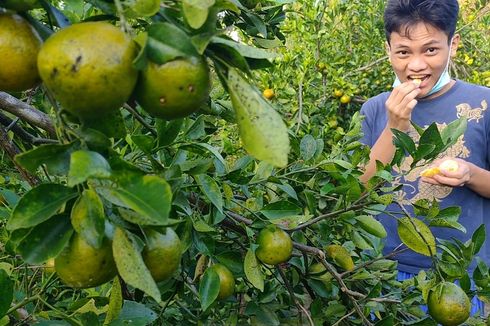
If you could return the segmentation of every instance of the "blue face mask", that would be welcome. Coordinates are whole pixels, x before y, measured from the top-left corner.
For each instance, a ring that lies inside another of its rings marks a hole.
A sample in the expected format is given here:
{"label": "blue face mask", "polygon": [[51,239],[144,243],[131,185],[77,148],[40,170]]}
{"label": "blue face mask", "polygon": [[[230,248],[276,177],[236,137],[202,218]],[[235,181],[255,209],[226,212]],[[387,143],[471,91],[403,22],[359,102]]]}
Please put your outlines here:
{"label": "blue face mask", "polygon": [[[436,83],[432,88],[424,97],[430,96],[431,95],[439,91],[446,85],[451,82],[451,78],[449,72],[449,63],[451,54],[452,46],[452,40],[451,40],[449,49],[449,53],[447,61],[446,66],[443,72]],[[397,75],[395,73],[395,79],[393,83],[393,87],[395,87],[401,84],[401,82]]]}

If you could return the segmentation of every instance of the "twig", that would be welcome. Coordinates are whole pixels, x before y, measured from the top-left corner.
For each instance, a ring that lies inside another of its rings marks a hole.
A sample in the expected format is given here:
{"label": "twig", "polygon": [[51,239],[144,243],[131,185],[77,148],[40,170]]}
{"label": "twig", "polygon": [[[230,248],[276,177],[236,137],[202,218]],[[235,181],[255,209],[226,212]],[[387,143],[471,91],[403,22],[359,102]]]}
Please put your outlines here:
{"label": "twig", "polygon": [[227,215],[236,221],[243,223],[247,225],[252,225],[253,223],[253,221],[242,216],[236,213],[229,211],[227,211],[226,214]]}
{"label": "twig", "polygon": [[8,137],[7,133],[4,128],[0,125],[0,148],[4,150],[4,151],[9,157],[14,164],[16,168],[25,180],[32,186],[39,184],[39,180],[35,176],[31,174],[21,166],[14,160],[15,155],[21,152],[20,151],[15,144],[12,143]]}
{"label": "twig", "polygon": [[304,313],[308,320],[311,326],[315,325],[312,319],[310,314],[306,309],[306,308],[301,305],[297,299],[294,293],[293,289],[286,276],[283,270],[282,269],[281,265],[277,265],[277,269],[287,289],[294,304]]}
{"label": "twig", "polygon": [[58,143],[58,141],[54,139],[50,139],[37,137],[29,133],[24,129],[16,123],[17,119],[13,120],[4,115],[0,112],[0,124],[1,124],[7,127],[6,131],[11,130],[15,134],[21,139],[26,142],[31,143],[36,145],[41,144]]}
{"label": "twig", "polygon": [[123,104],[125,105],[123,107],[133,115],[142,125],[151,132],[153,136],[157,136],[157,132],[154,130],[152,126],[147,123],[144,119],[137,111],[127,104]]}
{"label": "twig", "polygon": [[290,229],[291,232],[300,230],[310,226],[322,220],[334,217],[346,212],[350,211],[354,211],[364,207],[368,204],[364,203],[360,203],[360,204],[353,205],[336,211],[320,215],[296,227],[297,228]]}
{"label": "twig", "polygon": [[55,128],[49,116],[41,111],[38,110],[9,94],[4,92],[0,92],[0,108],[26,121],[31,124],[40,128],[48,132],[49,135],[54,138],[56,135]]}
{"label": "twig", "polygon": [[348,274],[351,274],[358,270],[362,269],[372,264],[377,261],[384,259],[388,259],[399,254],[404,252],[408,250],[408,248],[403,248],[399,250],[395,250],[388,254],[384,256],[376,258],[364,263],[360,264],[353,269],[349,271],[346,271],[341,274],[342,277],[344,277]]}
{"label": "twig", "polygon": [[341,322],[345,319],[352,315],[352,314],[356,312],[354,308],[353,310],[352,310],[347,314],[342,317],[336,322],[331,326],[336,326],[340,325]]}

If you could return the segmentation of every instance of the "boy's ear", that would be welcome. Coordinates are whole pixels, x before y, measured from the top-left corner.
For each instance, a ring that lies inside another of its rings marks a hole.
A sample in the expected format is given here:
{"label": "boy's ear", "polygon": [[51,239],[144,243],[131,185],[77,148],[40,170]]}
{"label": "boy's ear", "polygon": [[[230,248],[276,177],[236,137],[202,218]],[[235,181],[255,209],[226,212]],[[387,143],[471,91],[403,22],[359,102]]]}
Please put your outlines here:
{"label": "boy's ear", "polygon": [[461,38],[459,34],[454,34],[454,35],[451,42],[451,57],[454,57],[456,54],[460,41]]}

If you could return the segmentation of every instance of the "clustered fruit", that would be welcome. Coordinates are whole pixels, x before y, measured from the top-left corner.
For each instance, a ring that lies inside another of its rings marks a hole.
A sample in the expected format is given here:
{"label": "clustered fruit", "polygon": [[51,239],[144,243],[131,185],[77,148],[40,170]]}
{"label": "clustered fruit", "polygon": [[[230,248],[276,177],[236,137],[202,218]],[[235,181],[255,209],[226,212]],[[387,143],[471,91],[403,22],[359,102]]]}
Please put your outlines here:
{"label": "clustered fruit", "polygon": [[16,14],[2,13],[0,17],[0,56],[9,60],[0,66],[0,91],[22,91],[34,87],[41,81],[44,85],[65,110],[83,121],[99,119],[116,111],[132,97],[150,116],[169,120],[187,116],[199,109],[209,96],[210,86],[210,78],[208,65],[204,57],[180,57],[162,64],[151,62],[140,72],[132,64],[137,55],[138,49],[135,42],[118,28],[106,22],[82,22],[60,29],[48,38],[43,45],[37,33],[24,18]]}

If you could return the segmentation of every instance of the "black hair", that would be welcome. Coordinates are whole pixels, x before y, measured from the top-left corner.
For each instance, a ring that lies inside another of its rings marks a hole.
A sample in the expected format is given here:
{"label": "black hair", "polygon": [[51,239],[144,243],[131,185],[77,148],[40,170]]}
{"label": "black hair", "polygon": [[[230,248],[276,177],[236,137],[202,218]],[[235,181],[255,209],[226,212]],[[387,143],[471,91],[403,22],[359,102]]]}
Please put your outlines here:
{"label": "black hair", "polygon": [[384,24],[385,32],[388,43],[390,42],[390,37],[393,32],[401,33],[403,28],[404,32],[409,38],[409,29],[420,22],[428,24],[444,32],[448,37],[448,43],[455,33],[459,10],[459,5],[457,0],[388,0],[384,14]]}

